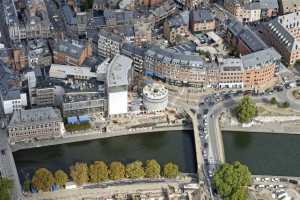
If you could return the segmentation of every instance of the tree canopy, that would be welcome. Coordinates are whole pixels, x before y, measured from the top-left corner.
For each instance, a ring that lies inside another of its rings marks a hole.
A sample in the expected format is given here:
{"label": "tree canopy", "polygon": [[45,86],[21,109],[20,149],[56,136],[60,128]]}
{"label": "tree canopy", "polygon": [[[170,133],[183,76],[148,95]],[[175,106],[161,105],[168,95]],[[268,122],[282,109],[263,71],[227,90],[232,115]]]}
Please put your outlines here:
{"label": "tree canopy", "polygon": [[135,161],[131,163],[126,165],[126,177],[129,178],[134,179],[143,178],[145,176],[145,172],[143,168],[143,163],[140,161]]}
{"label": "tree canopy", "polygon": [[163,175],[167,178],[176,178],[179,174],[179,169],[177,165],[173,163],[169,162],[170,163],[165,164],[163,168]]}
{"label": "tree canopy", "polygon": [[35,173],[32,179],[32,183],[33,187],[37,189],[39,191],[50,191],[52,186],[53,185],[55,180],[54,179],[53,175],[48,169],[44,168],[39,168]]}
{"label": "tree canopy", "polygon": [[115,161],[111,163],[110,168],[110,179],[113,180],[117,180],[125,178],[125,166],[120,162]]}
{"label": "tree canopy", "polygon": [[95,161],[94,163],[90,165],[89,170],[90,181],[93,183],[97,183],[99,182],[108,180],[109,172],[107,165],[102,161]]}
{"label": "tree canopy", "polygon": [[10,192],[13,186],[13,182],[10,180],[6,178],[0,177],[0,200],[9,200],[11,199],[10,194]]}
{"label": "tree canopy", "polygon": [[161,167],[160,167],[159,163],[155,160],[148,160],[146,161],[145,172],[145,177],[150,178],[159,178],[160,176]]}
{"label": "tree canopy", "polygon": [[61,188],[63,188],[66,184],[66,183],[68,180],[68,175],[62,170],[58,170],[54,173],[55,183]]}
{"label": "tree canopy", "polygon": [[239,122],[243,123],[247,123],[251,122],[252,119],[256,116],[257,112],[257,108],[254,102],[249,96],[245,96],[238,104],[236,108],[235,109],[235,113]]}
{"label": "tree canopy", "polygon": [[71,166],[70,169],[70,175],[75,183],[78,185],[81,185],[88,182],[89,180],[88,171],[88,167],[86,163],[82,163],[78,162],[74,164],[76,165]]}
{"label": "tree canopy", "polygon": [[217,190],[221,197],[222,197],[227,200],[247,200],[246,186],[250,185],[251,181],[251,174],[247,166],[243,165],[239,162],[235,162],[232,164],[224,163],[216,172],[213,177],[213,185]]}

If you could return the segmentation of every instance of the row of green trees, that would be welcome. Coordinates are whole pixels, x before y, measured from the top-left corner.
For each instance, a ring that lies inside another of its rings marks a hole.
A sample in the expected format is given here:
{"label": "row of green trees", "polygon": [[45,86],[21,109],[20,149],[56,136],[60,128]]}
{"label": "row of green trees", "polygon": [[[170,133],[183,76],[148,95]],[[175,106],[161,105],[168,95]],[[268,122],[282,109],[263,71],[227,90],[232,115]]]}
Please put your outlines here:
{"label": "row of green trees", "polygon": [[[168,178],[175,178],[180,174],[179,169],[177,165],[170,162],[164,165],[162,171],[160,164],[155,160],[146,160],[145,167],[141,161],[135,161],[126,165],[126,167],[123,163],[116,161],[111,163],[109,168],[106,163],[102,161],[96,161],[88,166],[86,163],[78,162],[71,166],[69,175],[74,182],[78,185],[82,185],[86,183],[97,183],[109,180],[119,180],[127,178],[131,179],[150,178],[159,178],[162,176]],[[32,179],[31,183],[33,187],[39,191],[50,191],[53,184],[55,184],[61,188],[63,188],[69,179],[68,175],[62,170],[57,170],[53,175],[48,169],[44,168],[39,168],[35,173]],[[29,190],[30,183],[28,181],[24,183],[24,190]]]}

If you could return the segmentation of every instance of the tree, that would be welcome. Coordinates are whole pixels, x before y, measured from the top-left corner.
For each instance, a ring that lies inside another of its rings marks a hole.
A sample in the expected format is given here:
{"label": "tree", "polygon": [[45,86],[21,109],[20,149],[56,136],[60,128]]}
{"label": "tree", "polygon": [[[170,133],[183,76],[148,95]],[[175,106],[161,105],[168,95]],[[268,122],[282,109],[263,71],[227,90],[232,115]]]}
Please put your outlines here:
{"label": "tree", "polygon": [[11,199],[10,192],[13,186],[13,182],[10,180],[6,178],[2,177],[0,177],[0,200],[9,200]]}
{"label": "tree", "polygon": [[235,109],[235,113],[239,122],[244,123],[248,123],[256,116],[257,112],[257,108],[255,104],[252,99],[248,96],[245,96],[238,104],[238,105]]}
{"label": "tree", "polygon": [[54,175],[55,181],[56,184],[61,188],[63,188],[66,184],[66,183],[68,180],[68,175],[62,170],[57,170]]}
{"label": "tree", "polygon": [[147,160],[146,162],[145,173],[145,177],[150,178],[159,178],[160,176],[160,174],[161,168],[159,164],[156,160]]}
{"label": "tree", "polygon": [[274,105],[278,103],[275,97],[272,97],[270,101],[271,104]]}
{"label": "tree", "polygon": [[81,185],[88,182],[89,181],[88,172],[88,167],[86,163],[82,163],[78,162],[74,164],[76,165],[71,166],[70,169],[70,175],[75,183],[78,185]]}
{"label": "tree", "polygon": [[30,190],[31,182],[27,177],[23,184],[23,189],[25,192],[29,192]]}
{"label": "tree", "polygon": [[90,180],[92,183],[97,183],[99,182],[108,180],[109,172],[107,165],[102,161],[95,161],[93,165],[92,163],[89,168],[89,172]]}
{"label": "tree", "polygon": [[110,166],[110,179],[113,180],[117,180],[125,178],[125,166],[120,162],[115,162],[117,161],[113,162],[112,162]]}
{"label": "tree", "polygon": [[232,164],[224,163],[216,172],[213,177],[213,185],[220,195],[227,200],[245,200],[247,199],[247,195],[245,187],[251,184],[251,174],[247,166],[243,165],[239,162],[235,162]]}
{"label": "tree", "polygon": [[143,163],[140,161],[135,161],[129,164],[127,164],[126,169],[126,177],[133,179],[143,178],[145,176],[145,172],[143,168]]}
{"label": "tree", "polygon": [[289,101],[288,103],[287,101],[283,103],[282,106],[284,108],[288,108],[290,106]]}
{"label": "tree", "polygon": [[176,178],[179,174],[179,169],[177,165],[173,163],[169,162],[170,163],[165,164],[163,168],[163,176],[167,178]]}
{"label": "tree", "polygon": [[32,179],[32,183],[33,187],[37,189],[39,191],[50,191],[52,186],[53,185],[55,180],[54,179],[53,175],[48,169],[44,168],[39,168],[35,173]]}

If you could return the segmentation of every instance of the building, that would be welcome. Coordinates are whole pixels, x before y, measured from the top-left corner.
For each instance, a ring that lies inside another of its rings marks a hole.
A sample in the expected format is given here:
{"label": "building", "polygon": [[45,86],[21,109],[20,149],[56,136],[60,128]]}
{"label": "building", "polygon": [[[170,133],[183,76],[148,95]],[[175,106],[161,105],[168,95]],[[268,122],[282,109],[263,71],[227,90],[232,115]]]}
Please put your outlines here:
{"label": "building", "polygon": [[86,32],[88,21],[88,17],[86,12],[77,12],[76,14],[76,18],[77,30],[79,35],[83,35],[87,33]]}
{"label": "building", "polygon": [[165,110],[168,104],[168,91],[163,85],[155,83],[147,85],[143,88],[143,103],[146,110],[151,112],[152,111],[161,111]]}
{"label": "building", "polygon": [[142,6],[149,7],[155,7],[160,5],[163,1],[161,0],[139,0],[139,4]]}
{"label": "building", "polygon": [[190,27],[193,33],[194,32],[206,32],[210,31],[215,30],[216,26],[215,17],[206,9],[199,9],[195,10],[192,10],[190,13]]}
{"label": "building", "polygon": [[153,10],[150,11],[156,25],[161,25],[164,21],[167,18],[172,15],[176,13],[176,5],[174,1],[171,1],[170,0],[163,2],[161,5]]}
{"label": "building", "polygon": [[65,131],[62,119],[59,110],[55,109],[51,107],[45,107],[43,108],[39,108],[27,110],[22,110],[14,112],[7,129],[8,129],[9,142],[12,144],[19,142],[27,141],[31,141],[36,139],[40,140],[41,139],[57,138],[62,136]]}
{"label": "building", "polygon": [[77,116],[94,113],[103,114],[101,115],[105,116],[107,112],[107,99],[103,97],[100,93],[95,91],[96,92],[82,92],[68,93],[64,95],[64,100],[62,106],[62,112],[64,117],[71,116]]}
{"label": "building", "polygon": [[262,30],[262,37],[269,45],[274,47],[282,56],[287,65],[293,65],[296,61],[300,59],[300,12],[295,12],[293,13],[287,14],[279,17],[264,24],[264,28]]}
{"label": "building", "polygon": [[67,4],[62,7],[62,8],[64,20],[66,25],[67,25],[67,29],[72,32],[76,32],[77,30],[77,24],[76,15],[75,13],[68,4]]}
{"label": "building", "polygon": [[278,0],[279,4],[279,10],[281,14],[286,14],[294,12],[296,12],[300,11],[300,1],[298,0]]}
{"label": "building", "polygon": [[144,44],[150,43],[152,40],[152,29],[153,27],[151,22],[144,20],[139,20],[141,21],[137,21],[134,25],[134,43],[135,45],[140,46]]}
{"label": "building", "polygon": [[4,112],[4,114],[11,114],[15,111],[16,111],[20,110],[26,106],[27,106],[27,97],[25,92],[22,92],[20,86],[20,82],[17,78],[15,74],[0,60],[0,98],[2,109]]}
{"label": "building", "polygon": [[104,10],[103,14],[105,21],[106,25],[109,26],[127,25],[132,24],[135,22],[135,17],[136,17],[134,12],[133,11],[115,10]]}
{"label": "building", "polygon": [[246,88],[253,89],[262,87],[267,84],[270,83],[275,74],[275,69],[279,64],[281,57],[273,48],[269,48],[257,51],[235,59],[230,58],[220,59],[216,62],[207,62],[197,55],[184,55],[184,54],[153,46],[145,52],[144,71],[144,75],[158,79],[169,84],[180,86],[203,87],[239,88]]}
{"label": "building", "polygon": [[91,72],[91,69],[88,67],[84,67],[72,66],[66,65],[52,64],[49,71],[49,77],[53,78],[64,79],[71,78],[79,80],[87,80],[92,78],[96,78],[97,76],[95,72]]}
{"label": "building", "polygon": [[[5,21],[8,27],[9,33],[10,38],[14,41],[18,41],[22,39],[48,38],[51,37],[51,24],[48,15],[47,9],[44,1],[42,0],[20,1],[4,0],[3,5],[4,9]],[[21,4],[22,9],[17,10],[15,3]]]}
{"label": "building", "polygon": [[110,63],[107,70],[107,81],[106,81],[108,97],[108,113],[109,115],[113,115],[124,114],[128,112],[128,86],[130,83],[131,78],[131,74],[132,60],[129,58],[123,55],[116,55]]}
{"label": "building", "polygon": [[120,50],[123,42],[123,38],[118,35],[102,30],[101,30],[98,35],[98,54],[103,57],[112,57],[118,54],[120,54]]}
{"label": "building", "polygon": [[180,40],[177,38],[180,37],[185,37],[189,32],[189,11],[185,11],[176,16],[172,16],[164,22],[164,36],[169,42],[173,44]]}
{"label": "building", "polygon": [[121,51],[121,55],[122,54],[132,59],[133,61],[133,68],[135,72],[139,74],[142,73],[143,69],[144,61],[144,55],[146,50],[145,48],[137,47],[132,44],[125,43],[122,47]]}
{"label": "building", "polygon": [[281,55],[273,48],[267,48],[269,49],[262,50],[246,55],[242,56],[241,59],[243,66],[244,70],[243,77],[244,87],[249,88],[259,88],[264,85],[265,85],[270,82],[273,78],[275,73],[275,70],[279,64],[281,59]]}
{"label": "building", "polygon": [[238,21],[243,22],[255,22],[260,20],[274,17],[278,15],[278,12],[279,8],[277,0],[263,0],[255,1],[235,0],[225,0],[224,2],[224,6],[226,10],[228,10],[231,14],[235,16]]}
{"label": "building", "polygon": [[43,67],[50,66],[52,62],[52,56],[48,45],[47,40],[41,39],[35,39],[37,40],[32,40],[28,41],[28,63],[29,67],[34,68],[39,67]]}
{"label": "building", "polygon": [[237,48],[240,54],[244,55],[261,50],[268,48],[268,47],[262,39],[253,31],[247,26],[243,26],[241,22],[235,21],[231,21],[229,20],[227,27],[226,35],[226,39],[229,43]]}
{"label": "building", "polygon": [[53,51],[53,57],[54,63],[59,64],[65,64],[79,66],[89,57],[92,55],[92,49],[89,43],[83,44],[78,42],[78,41],[59,40],[55,43]]}

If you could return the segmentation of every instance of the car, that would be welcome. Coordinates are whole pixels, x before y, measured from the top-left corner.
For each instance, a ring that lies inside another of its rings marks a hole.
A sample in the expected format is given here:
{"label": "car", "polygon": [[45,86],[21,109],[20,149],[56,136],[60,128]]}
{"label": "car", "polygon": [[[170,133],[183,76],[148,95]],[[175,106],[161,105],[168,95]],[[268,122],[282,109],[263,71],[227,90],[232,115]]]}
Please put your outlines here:
{"label": "car", "polygon": [[5,149],[2,149],[1,152],[2,155],[5,155],[6,151],[5,153]]}

